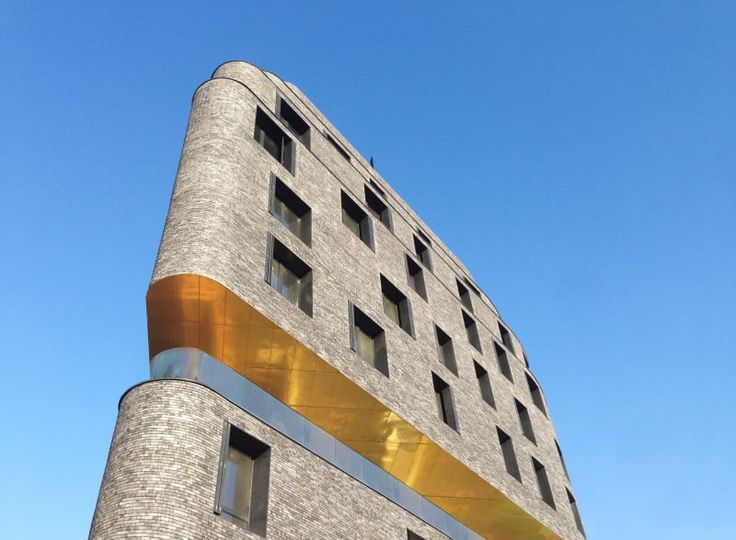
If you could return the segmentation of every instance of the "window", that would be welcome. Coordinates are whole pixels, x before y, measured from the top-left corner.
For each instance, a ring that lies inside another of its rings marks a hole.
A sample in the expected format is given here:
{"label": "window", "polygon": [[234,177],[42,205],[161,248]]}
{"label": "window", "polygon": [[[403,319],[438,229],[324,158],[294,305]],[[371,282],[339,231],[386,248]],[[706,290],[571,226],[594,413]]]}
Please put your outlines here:
{"label": "window", "polygon": [[415,234],[414,239],[415,252],[420,261],[424,266],[430,270],[432,269],[429,249],[426,244],[421,241]]}
{"label": "window", "polygon": [[392,284],[382,275],[380,277],[383,302],[383,309],[385,314],[408,334],[414,336],[413,322],[409,300],[401,291]]}
{"label": "window", "polygon": [[308,124],[296,111],[289,103],[279,96],[277,103],[277,113],[292,133],[308,148],[310,147],[310,128]]}
{"label": "window", "polygon": [[531,457],[541,497],[547,504],[555,509],[555,505],[549,481],[544,466],[534,458]]}
{"label": "window", "polygon": [[371,177],[368,181],[368,182],[378,195],[385,199],[386,197],[384,189],[373,179]]}
{"label": "window", "polygon": [[343,158],[349,162],[351,161],[350,155],[348,153],[328,132],[324,132],[325,137]]}
{"label": "window", "polygon": [[495,352],[497,358],[499,369],[501,372],[509,381],[513,382],[513,378],[510,366],[506,352],[500,345],[494,342],[494,346]]}
{"label": "window", "polygon": [[536,407],[547,416],[547,413],[541,391],[539,387],[532,377],[527,373],[526,378],[532,400]]}
{"label": "window", "polygon": [[458,280],[456,279],[457,284],[458,292],[461,302],[466,309],[472,313],[473,309],[470,294],[468,288],[464,285]]}
{"label": "window", "polygon": [[373,192],[368,186],[364,186],[365,199],[368,207],[371,212],[384,226],[390,230],[392,230],[392,224],[390,211],[386,203]]}
{"label": "window", "polygon": [[351,348],[366,362],[374,367],[384,375],[389,377],[385,336],[384,330],[354,305],[350,304],[349,308]]}
{"label": "window", "polygon": [[498,326],[500,333],[502,342],[507,349],[513,354],[515,350],[513,344],[511,336],[508,330],[499,322]]}
{"label": "window", "polygon": [[288,170],[293,173],[294,159],[294,149],[292,140],[285,133],[262,109],[257,108],[254,137],[259,144]]}
{"label": "window", "polygon": [[458,375],[457,367],[454,354],[454,351],[451,338],[441,329],[435,325],[435,330],[437,342],[437,349],[440,362],[448,368],[453,374]]}
{"label": "window", "polygon": [[521,477],[513,446],[512,439],[503,431],[499,428],[497,428],[498,437],[501,448],[505,466],[507,473],[514,477],[516,479],[521,483]]}
{"label": "window", "polygon": [[515,403],[522,431],[527,439],[536,445],[536,441],[532,426],[531,419],[527,409],[522,403],[515,399]]}
{"label": "window", "polygon": [[405,256],[406,262],[406,266],[409,286],[420,296],[427,302],[427,296],[422,268],[411,258],[407,255]]}
{"label": "window", "polygon": [[477,362],[473,360],[476,375],[482,399],[491,406],[495,408],[495,400],[493,394],[489,376],[487,371]]}
{"label": "window", "polygon": [[410,530],[407,529],[407,540],[425,540],[424,538]]}
{"label": "window", "polygon": [[477,327],[475,320],[471,317],[464,311],[462,311],[462,316],[468,339],[470,343],[477,351],[482,353],[482,349]]}
{"label": "window", "polygon": [[292,252],[276,239],[269,235],[268,240],[268,255],[266,281],[285,298],[297,306],[307,315],[312,316],[312,269],[307,265]]}
{"label": "window", "polygon": [[311,245],[311,208],[278,178],[272,175],[270,190],[270,213],[290,231],[308,245]]}
{"label": "window", "polygon": [[441,420],[453,429],[457,431],[458,427],[451,390],[448,384],[435,374],[432,373],[433,386],[438,414]]}
{"label": "window", "polygon": [[563,455],[561,451],[561,449],[557,440],[553,441],[555,442],[556,449],[566,477],[569,479],[569,475]]}
{"label": "window", "polygon": [[582,533],[585,537],[585,533],[582,522],[576,502],[575,498],[570,491],[566,488],[567,495],[568,499],[573,515],[576,525],[580,533]]}
{"label": "window", "polygon": [[270,450],[268,446],[226,422],[224,431],[216,492],[215,513],[227,520],[261,536],[265,536],[267,511],[270,461]]}
{"label": "window", "polygon": [[344,192],[341,192],[342,220],[345,226],[350,230],[369,247],[373,250],[373,238],[371,221],[367,213]]}
{"label": "window", "polygon": [[464,277],[463,280],[467,286],[477,297],[478,297],[482,296],[478,288],[466,277]]}

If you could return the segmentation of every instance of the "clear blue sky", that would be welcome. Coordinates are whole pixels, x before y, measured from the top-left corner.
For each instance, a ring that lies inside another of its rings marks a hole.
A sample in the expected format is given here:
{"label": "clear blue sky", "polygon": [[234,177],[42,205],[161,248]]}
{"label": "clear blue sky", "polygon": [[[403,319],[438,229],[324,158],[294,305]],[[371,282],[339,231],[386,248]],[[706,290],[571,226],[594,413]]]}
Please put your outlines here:
{"label": "clear blue sky", "polygon": [[3,354],[0,396],[0,536],[11,539],[86,538],[122,391],[147,377],[147,343],[144,298],[163,225],[194,89],[223,61],[242,57],[295,82],[391,183],[466,264],[522,340],[545,390],[590,539],[732,539],[736,494],[736,357],[736,5],[732,2],[548,2],[466,3],[460,7],[440,2],[155,2],[29,2],[0,2],[0,178],[1,328]]}

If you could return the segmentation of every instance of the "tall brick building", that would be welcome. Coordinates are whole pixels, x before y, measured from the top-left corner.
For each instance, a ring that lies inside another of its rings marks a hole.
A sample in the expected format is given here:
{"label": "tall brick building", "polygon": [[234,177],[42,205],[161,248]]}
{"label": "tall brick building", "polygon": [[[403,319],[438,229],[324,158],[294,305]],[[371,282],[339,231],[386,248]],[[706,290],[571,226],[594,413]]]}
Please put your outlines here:
{"label": "tall brick building", "polygon": [[317,539],[580,539],[585,536],[541,387],[530,370],[523,347],[463,265],[295,86],[246,62],[224,63],[195,93],[172,199],[147,299],[151,379],[128,390],[122,399],[90,534],[90,538]]}

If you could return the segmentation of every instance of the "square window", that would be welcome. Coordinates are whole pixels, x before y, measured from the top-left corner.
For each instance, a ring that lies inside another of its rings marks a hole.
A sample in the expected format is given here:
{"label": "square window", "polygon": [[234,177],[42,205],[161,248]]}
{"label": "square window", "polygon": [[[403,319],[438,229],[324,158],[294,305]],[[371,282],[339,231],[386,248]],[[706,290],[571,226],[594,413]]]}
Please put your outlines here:
{"label": "square window", "polygon": [[280,96],[279,95],[277,102],[277,113],[284,123],[295,136],[299,140],[308,148],[310,147],[310,129],[309,125],[296,111],[293,107]]}
{"label": "square window", "polygon": [[463,283],[456,279],[457,286],[459,295],[461,302],[466,309],[472,313],[473,312],[473,308],[469,290]]}
{"label": "square window", "polygon": [[392,224],[390,210],[385,202],[367,186],[364,186],[365,200],[368,207],[371,212],[384,226],[390,230],[392,230]]}
{"label": "square window", "polygon": [[544,466],[534,458],[531,457],[541,497],[547,504],[553,508],[556,508],[547,474]]}
{"label": "square window", "polygon": [[428,246],[423,242],[414,234],[414,240],[415,252],[420,261],[426,268],[430,270],[432,269],[430,253]]}
{"label": "square window", "polygon": [[272,176],[271,180],[269,209],[271,214],[289,230],[306,244],[311,246],[311,208],[299,197],[282,181],[278,177]]}
{"label": "square window", "polygon": [[482,353],[482,349],[478,331],[476,321],[469,315],[464,311],[461,310],[464,324],[469,342],[478,352]]}
{"label": "square window", "polygon": [[503,456],[506,472],[520,482],[521,482],[521,477],[511,437],[499,428],[497,428],[497,433]]}
{"label": "square window", "polygon": [[473,361],[476,375],[482,399],[488,404],[494,408],[495,408],[495,401],[492,389],[489,375],[486,369],[481,366],[477,361]]}
{"label": "square window", "polygon": [[519,419],[522,431],[527,439],[536,445],[536,441],[532,425],[530,416],[526,407],[521,403],[515,399],[515,404]]}
{"label": "square window", "polygon": [[232,425],[225,423],[216,491],[215,513],[231,522],[257,534],[265,537],[269,481],[270,451],[268,446]]}
{"label": "square window", "polygon": [[364,243],[373,250],[373,237],[371,220],[367,213],[351,198],[343,191],[341,191],[342,220],[344,225]]}
{"label": "square window", "polygon": [[494,346],[495,352],[497,358],[499,369],[501,372],[509,381],[513,382],[513,378],[511,369],[506,352],[499,344],[494,342]]}
{"label": "square window", "polygon": [[383,329],[353,304],[349,304],[351,349],[355,351],[366,362],[374,367],[388,378],[389,375],[387,357],[385,333]]}
{"label": "square window", "polygon": [[448,368],[453,374],[458,375],[457,367],[455,359],[454,350],[451,338],[440,328],[435,325],[435,329],[438,354],[440,362]]}
{"label": "square window", "polygon": [[511,335],[507,328],[499,322],[498,326],[500,333],[502,342],[507,349],[513,354],[515,351]]}
{"label": "square window", "polygon": [[255,140],[270,154],[288,170],[293,173],[294,171],[294,147],[293,142],[289,136],[259,107],[256,113],[256,118],[254,134]]}
{"label": "square window", "polygon": [[542,395],[541,389],[531,376],[527,372],[526,378],[532,400],[536,407],[547,416],[547,412]]}
{"label": "square window", "polygon": [[407,255],[405,256],[407,273],[408,283],[411,288],[427,302],[427,296],[423,272],[422,268],[410,257]]}
{"label": "square window", "polygon": [[285,298],[297,306],[307,315],[312,316],[312,269],[273,236],[268,235],[268,251],[266,275],[266,281]]}
{"label": "square window", "polygon": [[442,421],[456,431],[458,430],[458,425],[451,390],[448,384],[432,372],[433,386],[438,415]]}
{"label": "square window", "polygon": [[382,275],[380,277],[384,313],[408,334],[414,336],[413,322],[410,303],[408,298]]}
{"label": "square window", "polygon": [[339,154],[346,160],[350,163],[351,159],[349,153],[328,133],[324,131],[324,135],[328,141]]}

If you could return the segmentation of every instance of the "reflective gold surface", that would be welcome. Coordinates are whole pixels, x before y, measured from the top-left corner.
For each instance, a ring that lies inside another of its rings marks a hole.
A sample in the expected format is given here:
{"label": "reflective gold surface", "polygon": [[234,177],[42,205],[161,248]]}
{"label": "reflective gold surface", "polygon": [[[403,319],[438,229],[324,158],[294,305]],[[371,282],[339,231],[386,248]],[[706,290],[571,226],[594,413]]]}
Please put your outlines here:
{"label": "reflective gold surface", "polygon": [[201,349],[243,375],[323,429],[428,499],[485,538],[497,540],[558,539],[557,535],[519,507],[499,491],[367,392],[216,281],[197,275],[176,275],[164,279],[150,286],[147,299],[150,357],[177,346]]}

